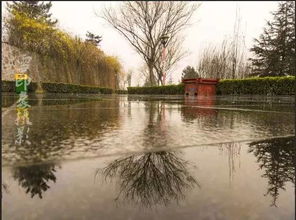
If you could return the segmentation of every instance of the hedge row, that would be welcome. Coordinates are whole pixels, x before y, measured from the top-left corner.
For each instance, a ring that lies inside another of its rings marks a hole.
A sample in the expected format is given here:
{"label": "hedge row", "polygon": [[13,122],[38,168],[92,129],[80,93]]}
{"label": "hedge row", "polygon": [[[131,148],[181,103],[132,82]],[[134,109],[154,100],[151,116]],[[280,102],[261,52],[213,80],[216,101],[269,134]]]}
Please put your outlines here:
{"label": "hedge row", "polygon": [[184,85],[182,84],[178,84],[180,85],[172,85],[160,86],[142,87],[128,87],[128,94],[166,94],[173,95],[180,94],[184,94]]}
{"label": "hedge row", "polygon": [[126,90],[115,90],[115,93],[118,94],[127,94],[129,92]]}
{"label": "hedge row", "polygon": [[296,82],[295,77],[290,76],[288,77],[266,77],[258,78],[260,77],[249,78],[237,80],[222,80],[218,83],[217,90],[217,94],[226,95],[283,95],[295,95]]}
{"label": "hedge row", "polygon": [[[79,85],[72,84],[56,83],[50,83],[46,82],[48,83],[42,83],[42,87],[45,92],[52,93],[95,93],[110,94],[114,91],[113,90],[109,88],[103,88],[91,86]],[[2,92],[15,92],[16,90],[15,85],[15,81],[2,81]],[[32,92],[36,91],[37,87],[37,83],[33,82],[31,82],[28,87],[28,92]]]}
{"label": "hedge row", "polygon": [[113,90],[109,88],[103,88],[91,86],[81,85],[71,84],[57,83],[53,83],[45,82],[47,83],[42,83],[42,87],[45,92],[54,93],[97,93],[108,94],[112,94]]}
{"label": "hedge row", "polygon": [[[217,89],[217,94],[222,95],[291,95],[295,95],[296,81],[295,77],[290,76],[288,77],[265,77],[259,78],[259,77],[236,80],[222,80],[218,82]],[[70,84],[58,83],[42,83],[42,87],[45,92],[54,93],[95,93],[110,94],[114,91],[109,88],[103,88],[90,86]],[[155,86],[149,87],[128,87],[128,95],[129,94],[165,94],[167,95],[184,94],[184,87],[183,83],[178,85]],[[15,81],[2,81],[2,92],[15,92]],[[28,87],[28,91],[31,92],[35,91],[37,88],[37,83],[31,82]],[[126,94],[127,92],[124,90],[116,90],[115,92],[119,94]]]}
{"label": "hedge row", "polygon": [[[217,94],[220,95],[282,95],[295,95],[296,82],[295,77],[290,76],[288,77],[258,77],[242,79],[228,80],[220,80],[217,86]],[[159,86],[147,87],[128,87],[128,94],[184,94],[184,87],[183,83],[178,85]]]}
{"label": "hedge row", "polygon": [[[1,91],[4,92],[15,92],[16,90],[16,82],[14,81],[2,81],[1,87]],[[33,82],[31,82],[28,86],[28,91],[31,92],[35,91],[37,88],[37,83]]]}

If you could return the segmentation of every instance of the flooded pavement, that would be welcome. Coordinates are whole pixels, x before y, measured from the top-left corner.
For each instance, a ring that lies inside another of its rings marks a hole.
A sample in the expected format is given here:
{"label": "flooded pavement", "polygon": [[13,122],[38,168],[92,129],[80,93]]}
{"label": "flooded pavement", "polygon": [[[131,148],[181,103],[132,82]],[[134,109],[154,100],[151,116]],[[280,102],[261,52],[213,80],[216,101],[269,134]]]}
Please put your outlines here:
{"label": "flooded pavement", "polygon": [[55,95],[51,94],[30,96],[26,124],[16,124],[17,114],[15,103],[17,96],[7,94],[2,96],[2,201],[3,219],[168,219],[295,219],[295,138],[295,108],[294,97],[219,97],[208,99],[185,98],[181,96],[93,95]]}

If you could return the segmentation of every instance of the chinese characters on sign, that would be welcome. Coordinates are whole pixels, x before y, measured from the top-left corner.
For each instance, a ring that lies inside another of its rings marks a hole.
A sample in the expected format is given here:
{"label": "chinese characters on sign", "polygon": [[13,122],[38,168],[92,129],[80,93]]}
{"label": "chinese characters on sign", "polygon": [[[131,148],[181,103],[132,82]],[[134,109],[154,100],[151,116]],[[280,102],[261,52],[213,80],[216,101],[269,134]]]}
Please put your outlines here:
{"label": "chinese characters on sign", "polygon": [[28,103],[28,97],[27,93],[28,89],[28,85],[30,84],[31,80],[28,76],[27,74],[17,74],[15,75],[16,81],[16,91],[19,95],[19,98],[16,104],[17,116],[16,123],[17,129],[17,133],[15,143],[19,145],[20,145],[25,141],[23,140],[28,138],[29,129],[29,126],[33,124],[29,121],[29,113],[28,108],[29,110],[30,106]]}

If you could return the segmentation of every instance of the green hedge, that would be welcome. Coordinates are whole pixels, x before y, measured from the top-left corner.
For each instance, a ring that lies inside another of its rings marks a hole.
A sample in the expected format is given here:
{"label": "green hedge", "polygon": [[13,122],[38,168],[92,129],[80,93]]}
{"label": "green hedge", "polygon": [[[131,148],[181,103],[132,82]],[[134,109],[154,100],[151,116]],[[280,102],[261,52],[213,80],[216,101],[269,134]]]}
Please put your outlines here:
{"label": "green hedge", "polygon": [[[46,83],[42,83],[42,87],[45,92],[52,93],[97,93],[108,94],[112,94],[113,90],[109,88],[103,88],[91,86],[81,85],[70,84],[58,83],[52,83],[44,82]],[[2,92],[14,92],[16,91],[15,86],[15,81],[2,81]],[[32,92],[36,91],[37,87],[37,83],[33,82],[31,82],[28,87],[28,92]]]}
{"label": "green hedge", "polygon": [[[218,82],[217,89],[217,94],[220,95],[289,95],[294,95],[295,93],[296,82],[295,77],[290,76],[288,77],[265,77],[259,78],[259,77],[243,79],[239,80],[222,80]],[[109,88],[103,88],[91,86],[59,83],[50,83],[46,82],[42,83],[42,87],[45,92],[54,93],[95,93],[110,94],[114,91]],[[128,87],[128,94],[163,94],[167,95],[184,94],[184,87],[183,83],[178,85],[155,86],[149,87]],[[2,81],[2,92],[15,92],[15,81]],[[31,92],[36,91],[37,87],[37,83],[31,82],[28,87],[28,91]],[[119,94],[126,94],[126,90],[116,90],[115,92]]]}
{"label": "green hedge", "polygon": [[[14,81],[2,81],[1,86],[1,92],[15,92],[16,90],[16,82]],[[33,82],[31,82],[28,86],[28,92],[32,92],[36,91],[37,87],[37,83]]]}
{"label": "green hedge", "polygon": [[[295,95],[296,82],[295,77],[290,76],[288,77],[258,77],[242,79],[228,80],[220,80],[217,86],[217,94],[220,95]],[[184,94],[184,87],[183,83],[178,85],[159,86],[147,87],[128,87],[128,94]]]}
{"label": "green hedge", "polygon": [[142,87],[128,87],[128,94],[167,94],[171,95],[180,94],[184,94],[184,85],[182,84],[178,84],[180,85],[172,85],[160,86]]}
{"label": "green hedge", "polygon": [[126,90],[115,90],[115,93],[118,94],[127,94],[129,92]]}
{"label": "green hedge", "polygon": [[42,87],[45,92],[52,93],[97,93],[108,94],[112,94],[113,90],[109,88],[103,88],[91,86],[82,85],[72,84],[58,83],[54,83],[44,82],[46,83],[42,83]]}
{"label": "green hedge", "polygon": [[281,95],[294,95],[295,93],[296,82],[295,77],[290,76],[288,77],[260,77],[249,78],[238,80],[222,80],[218,83],[217,90],[217,94],[224,95]]}

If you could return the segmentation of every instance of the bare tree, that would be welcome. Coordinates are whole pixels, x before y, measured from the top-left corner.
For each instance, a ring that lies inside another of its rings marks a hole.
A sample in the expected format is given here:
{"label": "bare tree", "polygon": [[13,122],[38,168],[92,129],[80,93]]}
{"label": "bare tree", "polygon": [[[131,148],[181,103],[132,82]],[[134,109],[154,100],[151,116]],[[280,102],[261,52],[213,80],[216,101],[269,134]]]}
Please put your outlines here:
{"label": "bare tree", "polygon": [[236,8],[236,14],[234,26],[233,32],[232,49],[231,54],[232,72],[232,77],[233,79],[236,78],[236,74],[238,58],[239,42],[239,33],[241,21],[241,16],[240,18],[239,9],[237,5]]}
{"label": "bare tree", "polygon": [[232,41],[228,40],[230,38],[226,38],[220,45],[209,45],[203,50],[196,69],[200,77],[207,78],[205,77],[214,78],[226,79],[233,78],[243,78],[250,74],[250,64],[248,63],[244,48],[238,47],[234,60],[233,45]]}
{"label": "bare tree", "polygon": [[233,35],[226,37],[220,45],[214,45],[210,44],[203,50],[198,63],[197,68],[198,74],[202,77],[207,77],[225,79],[245,78],[246,76],[250,75],[251,66],[247,59],[246,55],[245,36],[241,29],[241,18],[238,6],[236,8],[236,13],[233,32]]}
{"label": "bare tree", "polygon": [[188,53],[187,51],[183,51],[182,46],[182,38],[178,37],[179,38],[176,38],[168,45],[167,50],[167,54],[165,59],[163,63],[162,58],[158,56],[154,65],[155,73],[158,85],[159,84],[165,85],[163,84],[165,84],[163,76],[164,72],[169,73],[165,75],[167,76],[165,77],[169,77],[171,73],[169,72],[175,64],[187,55]]}
{"label": "bare tree", "polygon": [[[162,45],[161,44],[161,37],[165,35],[169,35],[167,45],[173,44],[179,36],[180,31],[184,29],[189,24],[189,20],[199,5],[181,1],[177,2],[171,1],[128,1],[123,3],[118,12],[111,8],[105,8],[102,16],[98,15],[104,19],[128,40],[129,42],[142,57],[147,65],[149,72],[149,82],[151,86],[159,83],[159,77],[162,73],[158,70],[154,70],[159,65],[160,53]],[[172,64],[179,60],[175,58],[170,60]],[[173,53],[171,49],[171,56],[177,56],[178,53]]]}
{"label": "bare tree", "polygon": [[122,90],[126,89],[126,87],[131,87],[132,71],[130,68],[127,72],[128,73],[123,73],[120,75],[119,76],[119,89],[123,89]]}
{"label": "bare tree", "polygon": [[137,86],[141,86],[139,85],[142,84],[145,86],[149,86],[150,85],[149,80],[149,71],[147,66],[146,63],[144,63],[140,65],[138,69],[137,67]]}
{"label": "bare tree", "polygon": [[231,49],[232,49],[230,44],[228,40],[224,40],[220,46],[216,46],[212,45],[211,44],[204,49],[198,63],[197,70],[199,76],[205,78],[207,77],[212,78],[227,78],[231,73]]}
{"label": "bare tree", "polygon": [[145,153],[137,156],[133,155],[115,160],[103,169],[98,169],[95,176],[102,174],[105,178],[106,181],[114,178],[119,177],[120,190],[116,199],[117,200],[121,199],[126,202],[131,201],[139,204],[147,208],[151,208],[157,205],[169,205],[174,199],[177,203],[184,198],[187,191],[197,186],[200,187],[198,181],[188,172],[189,163],[174,152],[159,151],[161,152],[155,152]]}
{"label": "bare tree", "polygon": [[128,87],[131,87],[131,83],[132,79],[133,71],[130,69],[127,74],[126,79]]}

